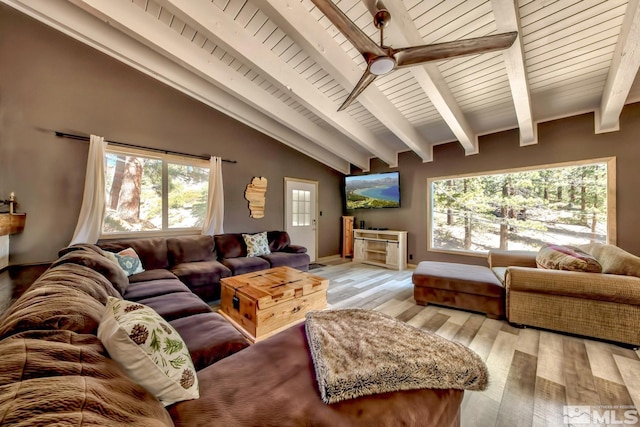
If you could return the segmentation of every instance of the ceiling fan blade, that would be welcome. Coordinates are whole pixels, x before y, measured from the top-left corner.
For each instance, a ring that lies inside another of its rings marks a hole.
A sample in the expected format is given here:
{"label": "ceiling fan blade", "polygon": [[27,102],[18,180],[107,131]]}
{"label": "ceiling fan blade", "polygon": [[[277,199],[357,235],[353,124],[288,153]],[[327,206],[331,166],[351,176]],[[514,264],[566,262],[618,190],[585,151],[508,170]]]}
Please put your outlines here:
{"label": "ceiling fan blade", "polygon": [[477,38],[427,45],[395,49],[392,49],[392,54],[395,58],[397,63],[397,68],[405,67],[438,60],[488,52],[505,49],[511,46],[517,37],[517,31]]}
{"label": "ceiling fan blade", "polygon": [[356,97],[364,91],[378,76],[369,72],[369,70],[367,69],[352,91],[337,111],[341,111],[345,109],[354,101]]}
{"label": "ceiling fan blade", "polygon": [[386,56],[386,52],[374,42],[356,25],[330,0],[311,0],[344,36],[348,39],[359,52],[367,59],[372,56]]}

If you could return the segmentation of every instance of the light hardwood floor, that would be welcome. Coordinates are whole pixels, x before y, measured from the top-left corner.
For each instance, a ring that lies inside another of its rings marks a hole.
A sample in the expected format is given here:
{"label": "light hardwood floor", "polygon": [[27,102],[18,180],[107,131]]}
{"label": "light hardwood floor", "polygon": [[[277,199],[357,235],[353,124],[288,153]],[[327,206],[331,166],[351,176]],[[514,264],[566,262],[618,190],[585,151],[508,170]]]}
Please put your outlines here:
{"label": "light hardwood floor", "polygon": [[486,362],[490,372],[490,385],[484,392],[466,392],[463,401],[461,423],[462,427],[517,426],[565,426],[563,415],[564,405],[589,406],[592,416],[594,409],[607,423],[586,425],[640,425],[637,420],[632,423],[636,408],[640,409],[640,352],[613,344],[530,328],[520,329],[512,327],[505,321],[494,320],[480,314],[433,305],[417,306],[413,298],[412,270],[396,271],[348,262],[314,269],[310,273],[329,278],[328,301],[329,308],[346,308],[359,307],[380,311],[413,325],[466,345],[478,353]]}

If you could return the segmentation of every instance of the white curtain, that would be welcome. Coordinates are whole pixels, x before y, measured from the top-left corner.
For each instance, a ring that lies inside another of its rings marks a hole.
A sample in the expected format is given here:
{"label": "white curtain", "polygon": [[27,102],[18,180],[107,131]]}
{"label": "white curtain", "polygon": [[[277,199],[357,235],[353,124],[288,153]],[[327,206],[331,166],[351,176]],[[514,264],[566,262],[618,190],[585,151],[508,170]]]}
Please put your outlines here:
{"label": "white curtain", "polygon": [[207,212],[205,218],[204,226],[202,232],[203,235],[211,235],[224,233],[223,229],[224,209],[224,196],[223,189],[222,166],[222,159],[219,157],[210,157],[210,173],[209,178],[208,201]]}
{"label": "white curtain", "polygon": [[105,155],[107,143],[103,137],[91,135],[84,188],[83,199],[77,225],[72,240],[70,244],[83,243],[96,243],[100,236],[105,213]]}

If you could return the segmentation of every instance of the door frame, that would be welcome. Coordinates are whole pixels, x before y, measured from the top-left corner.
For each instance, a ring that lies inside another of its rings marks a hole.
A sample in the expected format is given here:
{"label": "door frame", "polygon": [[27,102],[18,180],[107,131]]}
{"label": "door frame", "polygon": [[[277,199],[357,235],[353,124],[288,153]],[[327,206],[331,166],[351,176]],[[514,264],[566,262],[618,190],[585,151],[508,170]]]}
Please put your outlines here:
{"label": "door frame", "polygon": [[318,258],[319,215],[319,204],[318,195],[319,185],[318,181],[289,177],[284,176],[284,212],[283,219],[285,231],[289,232],[288,227],[289,222],[287,216],[288,211],[287,206],[288,197],[287,190],[287,182],[296,182],[314,185],[314,199],[315,210],[314,214],[315,228],[314,238],[315,246],[314,251],[315,255],[315,259],[310,262],[316,262]]}

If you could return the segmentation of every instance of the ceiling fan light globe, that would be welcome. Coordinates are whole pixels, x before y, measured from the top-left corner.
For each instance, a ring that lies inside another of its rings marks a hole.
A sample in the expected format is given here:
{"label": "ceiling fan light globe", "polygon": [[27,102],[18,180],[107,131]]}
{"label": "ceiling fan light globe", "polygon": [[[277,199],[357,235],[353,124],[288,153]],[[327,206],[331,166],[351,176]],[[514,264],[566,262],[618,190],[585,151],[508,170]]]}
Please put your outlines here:
{"label": "ceiling fan light globe", "polygon": [[369,73],[380,76],[384,75],[390,72],[395,68],[396,64],[395,60],[390,57],[380,57],[373,60],[369,65]]}

